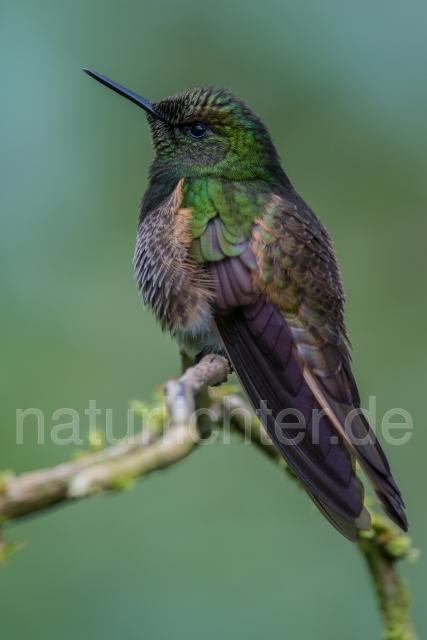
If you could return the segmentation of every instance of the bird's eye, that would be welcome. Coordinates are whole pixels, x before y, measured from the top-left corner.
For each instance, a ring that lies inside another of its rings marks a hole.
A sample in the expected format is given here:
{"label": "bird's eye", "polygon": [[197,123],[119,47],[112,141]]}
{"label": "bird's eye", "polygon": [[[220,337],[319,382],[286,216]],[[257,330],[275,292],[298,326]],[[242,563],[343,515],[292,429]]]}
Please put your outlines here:
{"label": "bird's eye", "polygon": [[195,139],[200,139],[204,137],[205,137],[208,132],[208,129],[204,124],[200,123],[193,123],[188,130],[189,134]]}

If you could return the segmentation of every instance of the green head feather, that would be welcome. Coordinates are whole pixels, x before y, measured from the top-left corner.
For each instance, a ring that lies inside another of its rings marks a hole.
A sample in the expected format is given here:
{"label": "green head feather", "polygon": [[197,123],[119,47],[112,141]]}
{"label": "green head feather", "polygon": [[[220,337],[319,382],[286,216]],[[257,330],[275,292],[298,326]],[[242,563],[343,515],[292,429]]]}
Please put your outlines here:
{"label": "green head feather", "polygon": [[[156,153],[155,166],[161,164],[178,178],[205,177],[223,178],[235,181],[258,179],[272,181],[281,172],[279,159],[265,125],[249,108],[245,103],[227,90],[206,86],[191,89],[167,98],[153,104],[155,111],[162,116],[162,121],[147,114]],[[203,125],[206,129],[205,136],[198,138],[192,135],[193,127],[198,124]]]}

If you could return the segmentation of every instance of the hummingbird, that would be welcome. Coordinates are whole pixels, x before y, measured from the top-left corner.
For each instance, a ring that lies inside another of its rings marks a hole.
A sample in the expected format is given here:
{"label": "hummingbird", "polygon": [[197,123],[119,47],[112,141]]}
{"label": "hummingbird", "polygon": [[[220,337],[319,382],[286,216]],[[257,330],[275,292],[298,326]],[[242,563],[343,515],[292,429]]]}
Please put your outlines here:
{"label": "hummingbird", "polygon": [[228,90],[211,86],[195,87],[154,103],[95,72],[84,68],[90,76],[144,109],[156,154],[149,170],[149,184],[141,203],[134,260],[136,280],[144,303],[150,307],[163,330],[169,332],[188,355],[197,358],[212,351],[226,356],[273,443],[322,514],[345,538],[355,541],[359,530],[370,530],[370,516],[364,504],[364,487],[356,473],[356,460],[362,468],[386,514],[405,532],[408,527],[402,498],[381,447],[360,408],[360,397],[351,369],[350,344],[344,322],[345,297],[332,242],[326,228],[291,185],[266,126],[244,102]]}

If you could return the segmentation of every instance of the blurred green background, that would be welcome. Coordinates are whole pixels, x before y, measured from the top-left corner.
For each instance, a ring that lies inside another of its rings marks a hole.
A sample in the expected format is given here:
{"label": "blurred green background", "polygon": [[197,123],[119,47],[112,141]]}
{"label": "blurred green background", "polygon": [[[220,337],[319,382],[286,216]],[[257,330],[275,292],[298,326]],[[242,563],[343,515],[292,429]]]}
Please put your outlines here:
{"label": "blurred green background", "polygon": [[[354,348],[354,368],[366,406],[369,395],[377,395],[378,417],[393,406],[409,410],[415,423],[412,439],[404,447],[384,445],[406,501],[414,544],[427,550],[425,386],[427,183],[427,40],[425,36],[427,5],[419,1],[218,0],[214,2],[148,0],[2,0],[0,7],[0,164],[1,401],[0,468],[18,472],[56,464],[73,456],[75,446],[37,445],[34,426],[26,426],[25,445],[15,445],[15,409],[37,407],[45,413],[47,430],[53,426],[52,412],[64,406],[79,410],[86,435],[85,409],[93,398],[101,409],[113,408],[115,435],[123,432],[128,398],[149,398],[153,387],[179,371],[177,348],[142,307],[133,282],[132,259],[137,212],[152,154],[144,113],[81,73],[85,65],[154,100],[196,84],[212,83],[233,88],[262,117],[270,129],[292,183],[323,220],[334,238],[348,299],[347,321]],[[105,496],[52,511],[9,528],[8,539],[26,541],[27,546],[0,570],[1,635],[5,640],[112,639],[244,639],[274,638],[348,640],[379,637],[380,625],[365,567],[355,547],[340,537],[283,474],[249,446],[237,442],[203,448],[178,466],[143,481],[118,496]],[[415,623],[421,638],[427,635],[425,561],[423,555],[417,564],[401,566],[412,588]]]}

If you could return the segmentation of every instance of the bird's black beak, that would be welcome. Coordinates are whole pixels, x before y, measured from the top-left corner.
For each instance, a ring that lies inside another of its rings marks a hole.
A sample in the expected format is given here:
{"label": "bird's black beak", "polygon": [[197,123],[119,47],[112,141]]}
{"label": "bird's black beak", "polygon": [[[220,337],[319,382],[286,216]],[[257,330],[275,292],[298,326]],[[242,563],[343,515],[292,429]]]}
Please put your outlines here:
{"label": "bird's black beak", "polygon": [[133,102],[142,108],[154,118],[163,121],[167,121],[164,117],[155,111],[151,102],[148,100],[129,90],[98,73],[89,69],[83,68],[86,73],[98,81],[129,100]]}

